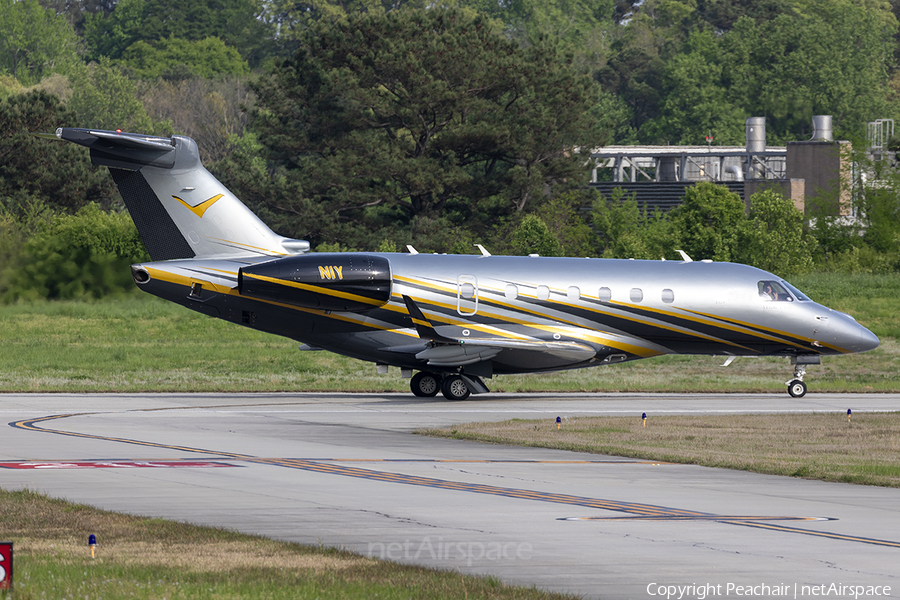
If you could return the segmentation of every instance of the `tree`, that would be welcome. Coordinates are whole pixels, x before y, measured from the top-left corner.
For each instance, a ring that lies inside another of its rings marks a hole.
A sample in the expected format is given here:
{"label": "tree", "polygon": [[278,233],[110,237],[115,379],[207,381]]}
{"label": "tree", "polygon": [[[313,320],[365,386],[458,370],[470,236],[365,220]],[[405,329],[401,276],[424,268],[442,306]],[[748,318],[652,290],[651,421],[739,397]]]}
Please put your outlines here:
{"label": "tree", "polygon": [[115,65],[107,58],[101,58],[99,62],[81,66],[74,70],[70,78],[72,85],[72,96],[67,105],[75,112],[77,127],[91,127],[111,130],[119,129],[144,133],[152,133],[158,129],[164,129],[163,125],[154,124],[147,114],[138,96],[136,84],[124,74],[119,66]]}
{"label": "tree", "polygon": [[78,126],[75,114],[64,108],[58,98],[41,91],[34,91],[0,100],[0,204],[13,213],[21,213],[31,202],[72,211],[92,201],[107,207],[117,198],[108,175],[91,166],[88,154],[74,145],[40,139],[31,134],[35,132],[53,133],[59,126]]}
{"label": "tree", "polygon": [[408,222],[416,216],[436,217],[454,203],[469,205],[469,215],[488,205],[504,214],[520,210],[545,196],[548,185],[583,182],[583,161],[572,150],[600,139],[601,133],[587,111],[597,100],[591,80],[579,76],[547,46],[540,44],[524,49],[493,30],[488,20],[463,11],[434,9],[351,16],[345,21],[315,24],[305,39],[305,46],[255,86],[259,98],[251,121],[275,168],[280,168],[293,189],[302,189],[305,200],[282,196],[274,201],[289,211],[295,202],[326,204],[335,221],[354,223],[354,229],[372,227],[385,219]]}
{"label": "tree", "polygon": [[196,42],[218,36],[225,44],[238,50],[253,67],[270,55],[273,50],[272,35],[266,24],[260,18],[264,11],[264,0],[218,0],[212,3],[205,0],[120,0],[110,15],[100,12],[88,14],[85,21],[85,37],[90,61],[105,56],[117,60],[134,44],[141,41],[151,44],[171,38]]}
{"label": "tree", "polygon": [[43,77],[55,72],[63,72],[70,66],[78,61],[79,43],[74,30],[64,17],[42,7],[37,0],[0,0],[0,73],[6,71],[24,85],[31,85],[38,82]]}
{"label": "tree", "polygon": [[634,195],[626,197],[622,188],[615,188],[609,198],[598,195],[593,203],[590,217],[601,257],[608,258],[660,259],[674,254],[670,223],[663,213],[658,211],[650,212],[639,207]]}
{"label": "tree", "polygon": [[514,255],[522,255],[537,254],[543,256],[562,256],[562,249],[558,241],[543,220],[535,214],[526,214],[519,225],[513,230],[510,236],[510,253]]}
{"label": "tree", "polygon": [[641,129],[641,138],[651,143],[698,145],[710,133],[718,144],[741,145],[745,138],[744,123],[748,115],[735,103],[723,81],[728,66],[721,61],[720,38],[707,31],[697,31],[690,35],[682,51],[674,56],[667,62],[663,71],[659,114],[645,123]]}
{"label": "tree", "polygon": [[750,199],[750,209],[748,217],[739,230],[739,243],[736,258],[738,262],[742,262],[782,276],[801,274],[810,270],[813,265],[813,256],[816,245],[815,240],[806,229],[803,214],[794,207],[793,203],[774,190],[765,190],[752,195]]}
{"label": "tree", "polygon": [[577,69],[591,74],[604,64],[609,54],[610,33],[614,26],[615,0],[515,0],[507,2],[493,2],[489,0],[463,0],[460,4],[478,11],[503,23],[507,33],[525,45],[539,39],[545,39],[556,45],[562,52],[572,55]]}
{"label": "tree", "polygon": [[170,37],[151,43],[140,40],[128,47],[123,54],[122,60],[138,77],[154,79],[162,76],[181,79],[196,77],[213,79],[229,76],[241,76],[249,74],[249,66],[236,49],[226,46],[222,40],[216,37],[209,37],[202,40],[194,41]]}
{"label": "tree", "polygon": [[745,207],[738,195],[721,186],[706,182],[699,182],[686,190],[682,204],[672,211],[670,218],[679,247],[693,258],[727,262],[736,260],[738,253],[739,230],[745,218]]}
{"label": "tree", "polygon": [[241,107],[252,105],[252,95],[245,81],[237,78],[215,79],[190,78],[176,81],[159,80],[140,97],[144,107],[153,120],[170,123],[173,131],[192,138],[196,141],[204,163],[210,166],[230,153],[233,141],[243,134],[247,121],[247,114]]}

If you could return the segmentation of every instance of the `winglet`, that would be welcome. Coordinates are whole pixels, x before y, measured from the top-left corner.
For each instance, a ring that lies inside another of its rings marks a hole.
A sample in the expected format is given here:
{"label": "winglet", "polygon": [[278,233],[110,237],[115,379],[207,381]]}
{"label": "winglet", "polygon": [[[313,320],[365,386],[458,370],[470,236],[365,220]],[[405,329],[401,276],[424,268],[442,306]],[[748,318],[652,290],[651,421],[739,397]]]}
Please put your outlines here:
{"label": "winglet", "polygon": [[406,295],[402,295],[413,323],[420,338],[434,341],[438,341],[448,343],[458,343],[457,340],[445,337],[436,332],[433,326],[430,322],[424,315],[413,299]]}

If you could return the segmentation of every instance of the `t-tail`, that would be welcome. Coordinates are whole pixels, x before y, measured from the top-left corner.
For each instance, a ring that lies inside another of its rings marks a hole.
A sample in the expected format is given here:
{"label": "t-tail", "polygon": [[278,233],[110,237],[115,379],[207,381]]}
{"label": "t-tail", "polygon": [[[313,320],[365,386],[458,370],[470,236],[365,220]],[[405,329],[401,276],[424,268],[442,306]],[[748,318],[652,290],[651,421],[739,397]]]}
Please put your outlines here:
{"label": "t-tail", "polygon": [[202,166],[196,142],[185,136],[159,137],[110,131],[73,128],[58,128],[55,137],[88,147],[93,164],[107,166],[136,225],[147,250],[153,261],[192,258],[223,258],[241,256],[280,256],[309,251],[309,242],[278,236]]}

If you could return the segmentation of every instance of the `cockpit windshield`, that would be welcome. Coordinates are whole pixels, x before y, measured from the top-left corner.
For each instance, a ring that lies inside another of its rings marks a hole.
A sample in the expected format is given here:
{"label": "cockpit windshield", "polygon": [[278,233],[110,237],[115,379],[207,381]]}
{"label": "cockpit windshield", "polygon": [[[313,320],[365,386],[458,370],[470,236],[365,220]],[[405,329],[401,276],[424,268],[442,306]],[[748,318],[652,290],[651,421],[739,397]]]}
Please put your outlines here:
{"label": "cockpit windshield", "polygon": [[781,283],[783,285],[792,293],[797,300],[802,301],[811,301],[809,297],[808,297],[796,288],[786,281],[782,280]]}

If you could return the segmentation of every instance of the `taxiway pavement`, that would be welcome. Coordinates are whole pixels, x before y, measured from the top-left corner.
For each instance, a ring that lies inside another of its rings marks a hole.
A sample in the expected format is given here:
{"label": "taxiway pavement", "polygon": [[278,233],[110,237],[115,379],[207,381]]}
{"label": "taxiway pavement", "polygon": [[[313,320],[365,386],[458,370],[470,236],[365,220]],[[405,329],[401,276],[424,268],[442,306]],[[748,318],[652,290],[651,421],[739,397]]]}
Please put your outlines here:
{"label": "taxiway pavement", "polygon": [[830,483],[543,449],[507,447],[410,435],[417,428],[516,418],[552,419],[586,415],[625,415],[774,413],[895,411],[900,409],[900,396],[811,394],[800,400],[778,395],[494,394],[456,403],[397,394],[137,394],[122,395],[0,394],[0,417],[6,425],[0,440],[0,488],[33,490],[111,510],[223,527],[295,542],[341,547],[369,556],[499,577],[504,581],[569,592],[589,598],[665,598],[678,585],[683,598],[718,597],[854,597],[846,586],[862,586],[900,597],[900,490]]}

